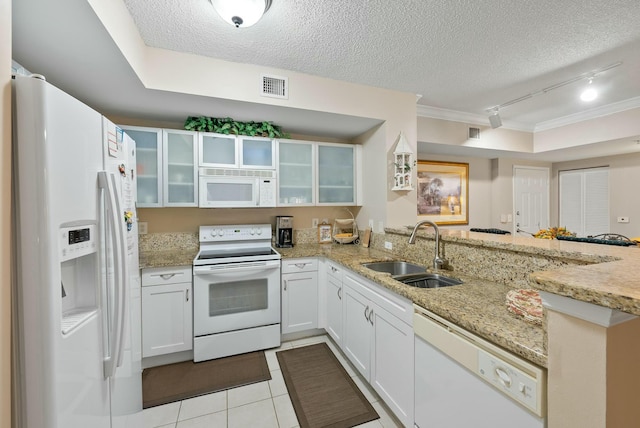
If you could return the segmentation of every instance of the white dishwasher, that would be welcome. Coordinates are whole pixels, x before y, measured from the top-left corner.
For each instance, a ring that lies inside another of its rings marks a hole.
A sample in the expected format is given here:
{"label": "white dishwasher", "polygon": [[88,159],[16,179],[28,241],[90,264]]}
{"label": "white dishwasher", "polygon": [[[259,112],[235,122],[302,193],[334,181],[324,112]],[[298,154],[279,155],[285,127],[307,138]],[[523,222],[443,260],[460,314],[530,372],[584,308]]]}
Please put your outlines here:
{"label": "white dishwasher", "polygon": [[468,332],[421,307],[414,306],[415,354],[415,426],[419,428],[459,428],[463,427],[494,428],[546,428],[546,371]]}

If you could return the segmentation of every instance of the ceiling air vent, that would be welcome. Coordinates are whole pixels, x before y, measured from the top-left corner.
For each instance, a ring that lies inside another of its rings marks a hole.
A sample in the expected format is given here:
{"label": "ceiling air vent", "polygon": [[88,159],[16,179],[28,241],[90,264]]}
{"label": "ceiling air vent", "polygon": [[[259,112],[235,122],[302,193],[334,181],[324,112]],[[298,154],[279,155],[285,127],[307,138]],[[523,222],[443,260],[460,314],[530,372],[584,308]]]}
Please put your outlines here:
{"label": "ceiling air vent", "polygon": [[478,128],[473,127],[469,127],[469,139],[480,139],[480,129]]}
{"label": "ceiling air vent", "polygon": [[260,92],[261,96],[271,97],[275,98],[288,99],[288,78],[285,77],[263,74],[261,76],[261,85]]}

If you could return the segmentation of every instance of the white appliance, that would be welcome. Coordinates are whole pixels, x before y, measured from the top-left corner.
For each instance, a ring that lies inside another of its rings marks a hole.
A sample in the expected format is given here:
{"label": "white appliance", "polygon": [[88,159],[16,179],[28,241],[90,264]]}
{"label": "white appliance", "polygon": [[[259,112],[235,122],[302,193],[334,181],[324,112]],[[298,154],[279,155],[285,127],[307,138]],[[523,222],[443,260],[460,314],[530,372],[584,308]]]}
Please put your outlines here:
{"label": "white appliance", "polygon": [[249,207],[275,207],[277,190],[276,183],[276,170],[268,170],[228,169],[208,168],[199,168],[199,208],[226,208]]}
{"label": "white appliance", "polygon": [[420,428],[436,427],[441,428],[477,427],[506,428],[542,428],[546,426],[546,371],[466,331],[444,319],[414,305],[415,358],[415,427]]}
{"label": "white appliance", "polygon": [[194,358],[196,362],[280,346],[280,262],[281,256],[271,246],[271,224],[250,225],[201,226],[199,232],[200,249],[193,263],[194,287],[193,307],[194,327]]}
{"label": "white appliance", "polygon": [[16,76],[14,82],[14,148],[16,173],[17,312],[19,375],[15,377],[18,384],[19,426],[27,428],[100,428],[140,426],[142,409],[139,278],[135,200],[135,146],[121,131],[97,112],[35,75],[30,77]]}

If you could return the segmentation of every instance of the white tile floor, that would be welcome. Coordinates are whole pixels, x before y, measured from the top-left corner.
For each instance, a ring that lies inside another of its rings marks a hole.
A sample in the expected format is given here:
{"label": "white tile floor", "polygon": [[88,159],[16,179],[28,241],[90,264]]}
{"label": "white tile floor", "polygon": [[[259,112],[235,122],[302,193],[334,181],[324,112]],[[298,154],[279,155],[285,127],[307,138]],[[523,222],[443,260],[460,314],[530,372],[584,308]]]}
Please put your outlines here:
{"label": "white tile floor", "polygon": [[326,336],[318,336],[284,343],[279,348],[265,351],[272,378],[272,380],[258,383],[151,408],[143,411],[144,428],[248,428],[293,428],[299,425],[285,385],[275,352],[280,350],[293,348],[326,341],[334,353],[379,415],[380,419],[358,426],[365,428],[390,428],[402,425],[393,417],[374,391],[363,380],[330,339]]}

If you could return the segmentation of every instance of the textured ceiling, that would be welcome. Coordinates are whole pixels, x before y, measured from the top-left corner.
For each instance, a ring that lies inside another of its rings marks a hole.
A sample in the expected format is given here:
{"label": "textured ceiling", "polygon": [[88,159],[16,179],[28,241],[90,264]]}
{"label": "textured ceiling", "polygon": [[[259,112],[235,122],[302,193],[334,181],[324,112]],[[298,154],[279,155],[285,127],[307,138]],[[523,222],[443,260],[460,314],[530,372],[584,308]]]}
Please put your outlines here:
{"label": "textured ceiling", "polygon": [[486,109],[618,61],[625,62],[622,66],[604,73],[594,82],[602,88],[601,97],[587,106],[575,96],[587,82],[578,82],[506,108],[501,111],[502,118],[530,126],[592,108],[640,96],[640,0],[610,0],[563,1],[551,0],[429,1],[419,0],[394,2],[377,0],[339,1],[296,0],[292,1],[275,0],[261,21],[253,27],[236,29],[222,21],[207,0],[124,0],[146,44],[150,46],[192,53],[237,62],[263,65],[341,80],[420,94],[419,104],[445,109],[484,115]]}
{"label": "textured ceiling", "polygon": [[[575,83],[508,107],[500,111],[504,124],[522,124],[523,129],[532,129],[539,124],[616,103],[640,106],[640,1],[542,0],[535,2],[519,0],[381,2],[377,0],[324,1],[310,0],[276,0],[258,25],[239,30],[221,21],[208,0],[124,0],[147,45],[194,53],[232,61],[256,64],[336,79],[421,94],[419,112],[428,110],[480,117],[486,121],[485,109],[621,60],[623,65],[602,74],[595,80],[603,92],[596,102],[586,105],[576,99],[586,81]],[[371,119],[196,96],[145,89],[89,5],[86,0],[19,0],[12,3],[12,57],[32,72],[44,74],[49,81],[107,115],[160,121],[179,125],[186,115],[230,116],[240,120],[271,120],[293,133],[351,139],[379,123]],[[595,147],[588,150],[598,156],[623,152],[610,142],[605,145],[607,152],[595,152]],[[591,158],[584,150],[566,156]]]}

